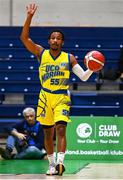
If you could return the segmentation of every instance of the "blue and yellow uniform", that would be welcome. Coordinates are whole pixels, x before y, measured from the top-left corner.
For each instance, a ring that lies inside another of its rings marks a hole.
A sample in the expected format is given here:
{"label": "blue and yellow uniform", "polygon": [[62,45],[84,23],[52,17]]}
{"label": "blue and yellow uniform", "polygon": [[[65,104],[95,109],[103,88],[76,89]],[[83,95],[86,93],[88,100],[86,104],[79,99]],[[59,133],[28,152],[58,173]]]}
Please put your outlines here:
{"label": "blue and yellow uniform", "polygon": [[55,59],[51,55],[49,50],[44,50],[41,55],[40,60],[39,72],[39,76],[41,84],[41,90],[39,96],[37,111],[37,120],[43,125],[54,125],[56,122],[61,121],[69,122],[70,121],[69,117],[70,103],[70,98],[67,94],[67,91],[69,87],[68,82],[69,84],[70,70],[70,54],[66,53],[62,51],[60,53]]}

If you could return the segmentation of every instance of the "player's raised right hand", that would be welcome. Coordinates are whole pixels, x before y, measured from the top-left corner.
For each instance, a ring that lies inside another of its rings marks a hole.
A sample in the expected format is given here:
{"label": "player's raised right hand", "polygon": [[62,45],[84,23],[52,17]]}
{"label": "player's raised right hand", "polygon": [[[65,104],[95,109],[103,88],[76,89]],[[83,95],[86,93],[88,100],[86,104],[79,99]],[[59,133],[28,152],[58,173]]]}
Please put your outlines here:
{"label": "player's raised right hand", "polygon": [[33,16],[37,9],[37,5],[35,4],[29,4],[27,7],[26,5],[27,15],[29,15]]}

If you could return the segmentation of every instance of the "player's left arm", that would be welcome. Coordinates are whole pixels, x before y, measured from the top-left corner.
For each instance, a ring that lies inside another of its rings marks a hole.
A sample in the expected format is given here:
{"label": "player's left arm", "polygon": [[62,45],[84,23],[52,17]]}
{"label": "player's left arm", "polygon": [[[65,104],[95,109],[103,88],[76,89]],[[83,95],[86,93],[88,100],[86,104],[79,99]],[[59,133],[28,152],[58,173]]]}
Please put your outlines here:
{"label": "player's left arm", "polygon": [[75,57],[71,54],[70,57],[70,62],[72,66],[72,70],[74,74],[75,74],[83,81],[87,81],[92,74],[94,72],[88,69],[85,71],[83,69],[78,63]]}

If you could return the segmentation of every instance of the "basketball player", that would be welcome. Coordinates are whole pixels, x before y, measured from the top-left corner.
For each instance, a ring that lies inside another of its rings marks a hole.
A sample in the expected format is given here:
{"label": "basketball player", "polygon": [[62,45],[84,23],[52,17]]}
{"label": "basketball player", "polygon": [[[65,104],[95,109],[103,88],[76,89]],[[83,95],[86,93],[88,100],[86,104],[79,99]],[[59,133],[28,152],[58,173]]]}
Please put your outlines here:
{"label": "basketball player", "polygon": [[[40,64],[39,69],[39,75],[41,83],[41,90],[39,96],[37,111],[37,120],[43,125],[45,146],[47,152],[47,156],[49,161],[49,166],[48,170],[46,174],[49,175],[56,175],[54,174],[61,175],[65,171],[64,162],[65,153],[66,147],[66,131],[67,123],[70,122],[69,115],[70,103],[70,99],[67,93],[68,87],[69,89],[68,83],[70,75],[70,71],[69,67],[72,67],[72,71],[83,81],[86,81],[90,77],[93,72],[88,69],[85,71],[80,67],[77,61],[73,55],[62,51],[61,50],[64,43],[64,37],[63,33],[57,30],[50,33],[48,40],[48,43],[50,47],[48,50],[37,44],[32,41],[29,36],[29,30],[32,18],[36,11],[38,7],[34,4],[27,5],[27,17],[20,36],[21,40],[27,49],[36,56]],[[57,142],[57,159],[55,162],[54,151],[54,146],[53,142],[54,132],[54,126],[56,130]]]}

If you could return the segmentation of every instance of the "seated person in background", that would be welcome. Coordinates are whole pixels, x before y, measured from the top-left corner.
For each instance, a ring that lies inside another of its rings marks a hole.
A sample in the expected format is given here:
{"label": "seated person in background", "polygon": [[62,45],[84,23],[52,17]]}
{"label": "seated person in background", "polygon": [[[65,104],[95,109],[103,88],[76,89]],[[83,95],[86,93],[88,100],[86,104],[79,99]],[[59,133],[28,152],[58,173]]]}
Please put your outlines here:
{"label": "seated person in background", "polygon": [[[43,132],[42,127],[39,122],[35,120],[35,111],[34,109],[29,107],[30,108],[25,108],[23,111],[24,120],[23,121],[16,124],[14,126],[7,129],[9,134],[10,134],[7,139],[6,148],[7,149],[0,148],[0,153],[2,157],[2,158],[7,159],[43,159],[46,154],[46,152],[44,148],[44,136]],[[14,147],[16,148],[17,152],[17,154],[12,154]]]}
{"label": "seated person in background", "polygon": [[120,78],[122,82],[123,80],[123,48],[121,48],[120,55],[119,66]]}
{"label": "seated person in background", "polygon": [[113,80],[111,81],[115,80],[114,81],[118,79],[119,77],[120,79],[120,71],[117,69],[111,68],[113,67],[108,67],[106,70],[105,68],[99,71],[99,77],[98,75],[99,79],[106,80]]}
{"label": "seated person in background", "polygon": [[118,66],[114,68],[112,67],[108,67],[107,69],[103,68],[103,69],[99,71],[99,79],[113,80],[117,80],[119,77],[122,82],[123,80],[123,48],[121,48],[120,51],[120,55],[119,59]]}

